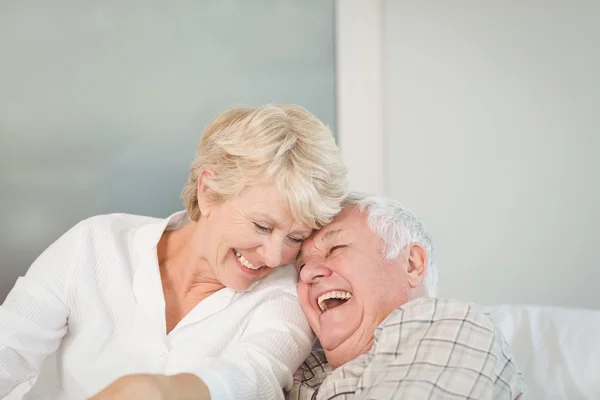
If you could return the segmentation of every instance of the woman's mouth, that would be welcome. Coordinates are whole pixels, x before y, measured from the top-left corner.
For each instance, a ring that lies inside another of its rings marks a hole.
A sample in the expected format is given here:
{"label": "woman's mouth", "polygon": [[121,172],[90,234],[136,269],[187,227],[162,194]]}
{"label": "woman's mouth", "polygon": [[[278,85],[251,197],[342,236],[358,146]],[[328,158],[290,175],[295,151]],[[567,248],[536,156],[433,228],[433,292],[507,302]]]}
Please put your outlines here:
{"label": "woman's mouth", "polygon": [[251,271],[256,271],[260,270],[263,266],[258,266],[258,267],[248,261],[240,252],[235,249],[233,249],[234,254],[241,265]]}

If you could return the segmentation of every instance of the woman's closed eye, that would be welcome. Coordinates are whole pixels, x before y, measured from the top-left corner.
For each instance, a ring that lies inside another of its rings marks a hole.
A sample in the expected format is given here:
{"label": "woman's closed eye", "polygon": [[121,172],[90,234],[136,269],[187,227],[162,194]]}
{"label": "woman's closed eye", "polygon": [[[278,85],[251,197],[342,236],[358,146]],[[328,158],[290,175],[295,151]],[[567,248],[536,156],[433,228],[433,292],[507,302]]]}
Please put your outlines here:
{"label": "woman's closed eye", "polygon": [[[273,229],[269,227],[256,222],[252,222],[255,228],[259,233],[263,233],[267,234],[272,233]],[[302,237],[292,236],[286,236],[287,240],[291,242],[292,244],[297,245],[301,244],[306,240]]]}
{"label": "woman's closed eye", "polygon": [[305,239],[301,237],[297,237],[290,236],[286,237],[293,243],[296,244],[301,244],[303,243]]}
{"label": "woman's closed eye", "polygon": [[271,228],[264,226],[258,223],[253,223],[256,230],[262,233],[269,233],[273,230]]}

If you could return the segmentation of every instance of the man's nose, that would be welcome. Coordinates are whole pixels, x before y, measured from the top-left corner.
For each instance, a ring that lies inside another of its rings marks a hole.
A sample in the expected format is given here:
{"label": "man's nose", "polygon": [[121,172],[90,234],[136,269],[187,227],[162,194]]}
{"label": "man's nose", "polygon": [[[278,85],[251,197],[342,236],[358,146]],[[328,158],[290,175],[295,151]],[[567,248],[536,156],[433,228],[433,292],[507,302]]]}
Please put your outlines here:
{"label": "man's nose", "polygon": [[257,251],[262,260],[267,267],[273,268],[277,267],[281,264],[283,251],[282,247],[283,243],[273,238],[265,240],[262,246],[259,247]]}
{"label": "man's nose", "polygon": [[329,277],[333,273],[326,265],[322,260],[316,259],[314,260],[307,260],[303,267],[301,268],[299,276],[303,282],[311,284],[316,283],[321,279]]}

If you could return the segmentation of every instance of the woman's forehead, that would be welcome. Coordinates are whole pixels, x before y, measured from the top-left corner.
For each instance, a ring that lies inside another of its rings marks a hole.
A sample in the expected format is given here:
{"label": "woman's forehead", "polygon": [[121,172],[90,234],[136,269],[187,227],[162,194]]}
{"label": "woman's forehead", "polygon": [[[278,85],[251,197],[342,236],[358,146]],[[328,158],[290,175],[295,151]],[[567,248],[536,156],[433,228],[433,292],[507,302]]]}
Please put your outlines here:
{"label": "woman's forehead", "polygon": [[280,192],[274,184],[264,184],[248,188],[241,194],[237,200],[238,205],[244,209],[247,213],[251,213],[262,218],[264,220],[269,221],[290,229],[297,230],[305,230],[312,233],[312,228],[295,219],[290,207],[290,199],[285,195]]}

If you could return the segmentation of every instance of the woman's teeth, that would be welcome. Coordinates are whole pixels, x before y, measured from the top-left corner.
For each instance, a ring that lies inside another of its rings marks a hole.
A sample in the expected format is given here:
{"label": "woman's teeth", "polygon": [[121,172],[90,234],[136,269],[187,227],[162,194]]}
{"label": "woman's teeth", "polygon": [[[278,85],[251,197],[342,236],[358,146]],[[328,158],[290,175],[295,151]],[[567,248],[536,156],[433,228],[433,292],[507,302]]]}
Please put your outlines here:
{"label": "woman's teeth", "polygon": [[242,265],[243,265],[249,269],[253,270],[257,270],[261,268],[262,267],[259,267],[255,266],[251,263],[242,255],[236,250],[235,249],[233,250],[235,255]]}

